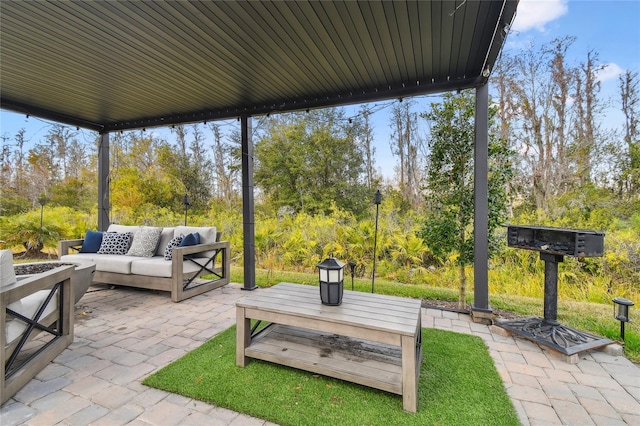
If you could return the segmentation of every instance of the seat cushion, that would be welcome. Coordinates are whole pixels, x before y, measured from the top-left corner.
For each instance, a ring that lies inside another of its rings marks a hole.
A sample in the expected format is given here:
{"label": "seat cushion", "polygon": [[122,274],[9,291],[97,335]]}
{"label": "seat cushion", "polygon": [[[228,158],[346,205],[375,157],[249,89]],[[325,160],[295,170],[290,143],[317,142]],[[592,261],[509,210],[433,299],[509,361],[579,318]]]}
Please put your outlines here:
{"label": "seat cushion", "polygon": [[[96,255],[93,260],[96,264],[96,271],[101,272],[109,272],[125,274],[131,274],[131,263],[135,260],[144,259],[140,257],[121,255]],[[62,259],[72,261],[73,256],[80,256],[78,255],[69,255],[70,258]]]}
{"label": "seat cushion", "polygon": [[[163,257],[155,256],[149,259],[144,259],[138,258],[131,263],[131,273],[137,275],[142,275],[158,277],[169,278],[172,276],[172,262],[166,261]],[[183,273],[189,273],[198,271],[200,267],[189,261],[183,261]],[[199,263],[204,264],[208,259],[196,259]]]}
{"label": "seat cushion", "polygon": [[[50,292],[49,290],[42,290],[25,297],[19,301],[8,305],[10,309],[23,315],[28,318],[33,318],[38,309],[40,308],[48,296]],[[22,335],[27,326],[25,322],[16,318],[14,318],[6,322],[6,331],[7,343],[10,343]],[[56,311],[58,304],[57,297],[57,293],[51,300],[40,317],[43,318]]]}

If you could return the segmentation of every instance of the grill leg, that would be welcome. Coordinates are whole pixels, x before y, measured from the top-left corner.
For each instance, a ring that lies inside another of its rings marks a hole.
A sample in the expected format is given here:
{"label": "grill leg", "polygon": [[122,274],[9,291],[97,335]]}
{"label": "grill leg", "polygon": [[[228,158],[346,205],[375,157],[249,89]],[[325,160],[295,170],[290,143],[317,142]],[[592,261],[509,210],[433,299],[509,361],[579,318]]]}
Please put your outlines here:
{"label": "grill leg", "polygon": [[545,253],[540,253],[540,257],[545,263],[545,277],[544,300],[544,318],[545,322],[551,325],[556,325],[560,324],[557,320],[557,298],[558,292],[557,288],[558,278],[558,263],[563,261],[564,256]]}

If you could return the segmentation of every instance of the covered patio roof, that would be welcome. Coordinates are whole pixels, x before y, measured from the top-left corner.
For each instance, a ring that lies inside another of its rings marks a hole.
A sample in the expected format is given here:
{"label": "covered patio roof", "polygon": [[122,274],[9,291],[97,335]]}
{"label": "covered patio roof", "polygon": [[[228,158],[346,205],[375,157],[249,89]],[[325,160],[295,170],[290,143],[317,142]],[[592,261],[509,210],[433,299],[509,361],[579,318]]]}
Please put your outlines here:
{"label": "covered patio roof", "polygon": [[0,1],[0,107],[100,132],[98,175],[98,229],[105,230],[109,223],[109,133],[115,131],[241,117],[244,257],[244,290],[255,289],[255,247],[253,181],[253,145],[251,139],[251,117],[255,115],[366,102],[476,87],[474,253],[474,311],[481,317],[491,313],[488,303],[488,168],[488,80],[516,12],[517,0],[273,1],[9,1]]}
{"label": "covered patio roof", "polygon": [[365,102],[476,87],[486,83],[516,11],[517,1],[397,1],[118,1],[43,2],[0,1],[0,98],[2,108],[102,132],[130,129]]}

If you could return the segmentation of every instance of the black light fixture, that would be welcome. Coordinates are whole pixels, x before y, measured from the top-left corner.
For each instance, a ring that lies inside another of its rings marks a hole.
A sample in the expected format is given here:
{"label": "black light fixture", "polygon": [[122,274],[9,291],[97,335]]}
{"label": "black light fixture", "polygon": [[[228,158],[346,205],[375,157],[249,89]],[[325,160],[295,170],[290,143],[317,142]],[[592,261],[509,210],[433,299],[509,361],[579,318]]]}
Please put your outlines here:
{"label": "black light fixture", "polygon": [[354,279],[356,263],[355,261],[351,260],[348,264],[350,268],[352,281],[352,292],[354,289]]}
{"label": "black light fixture", "polygon": [[187,194],[185,194],[183,199],[183,203],[185,208],[185,216],[184,225],[187,226],[187,220],[188,210],[191,204],[189,198]]}
{"label": "black light fixture", "polygon": [[47,200],[46,199],[44,195],[41,195],[38,200],[38,201],[41,206],[40,228],[39,235],[39,241],[40,249],[42,249],[43,245],[42,230],[43,232],[43,218],[44,204],[45,206]]}
{"label": "black light fixture", "polygon": [[624,298],[618,297],[613,299],[614,305],[614,318],[621,322],[620,328],[620,332],[622,341],[624,342],[624,324],[627,322],[631,322],[629,318],[629,307],[634,306],[634,302]]}
{"label": "black light fixture", "polygon": [[319,273],[319,281],[321,302],[326,305],[336,306],[342,303],[343,292],[344,268],[345,264],[330,256],[319,264],[317,266]]}
{"label": "black light fixture", "polygon": [[377,240],[378,224],[379,210],[379,206],[381,203],[381,195],[380,190],[377,190],[375,194],[374,201],[375,206],[376,204],[376,215],[375,224],[374,243],[373,261],[372,282],[372,293],[374,293],[375,271],[376,266]]}

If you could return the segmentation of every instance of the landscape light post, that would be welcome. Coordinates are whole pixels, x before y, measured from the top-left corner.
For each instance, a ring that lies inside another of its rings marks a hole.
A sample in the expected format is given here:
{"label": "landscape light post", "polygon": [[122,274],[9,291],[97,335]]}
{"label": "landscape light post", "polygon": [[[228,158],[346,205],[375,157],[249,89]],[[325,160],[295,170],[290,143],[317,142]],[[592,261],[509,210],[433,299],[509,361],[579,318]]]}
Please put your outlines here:
{"label": "landscape light post", "polygon": [[38,201],[41,206],[40,226],[39,237],[39,241],[40,249],[42,249],[43,245],[42,230],[43,232],[43,214],[44,206],[46,203],[46,199],[43,194],[42,196],[41,194]]}
{"label": "landscape light post", "polygon": [[354,289],[354,278],[356,263],[355,261],[351,260],[348,264],[350,268],[352,281],[352,292]]}
{"label": "landscape light post", "polygon": [[376,255],[378,226],[379,206],[381,202],[381,195],[380,190],[377,190],[375,194],[374,201],[375,206],[376,204],[376,217],[375,221],[374,244],[373,262],[372,281],[372,293],[374,293],[375,272],[376,264]]}
{"label": "landscape light post", "polygon": [[634,306],[634,302],[625,298],[619,297],[613,298],[614,306],[614,318],[620,322],[620,332],[623,343],[625,339],[624,334],[625,322],[631,322],[629,315],[629,307]]}
{"label": "landscape light post", "polygon": [[188,209],[191,203],[187,194],[185,194],[183,199],[183,203],[185,207],[185,216],[184,225],[187,226],[187,221]]}

